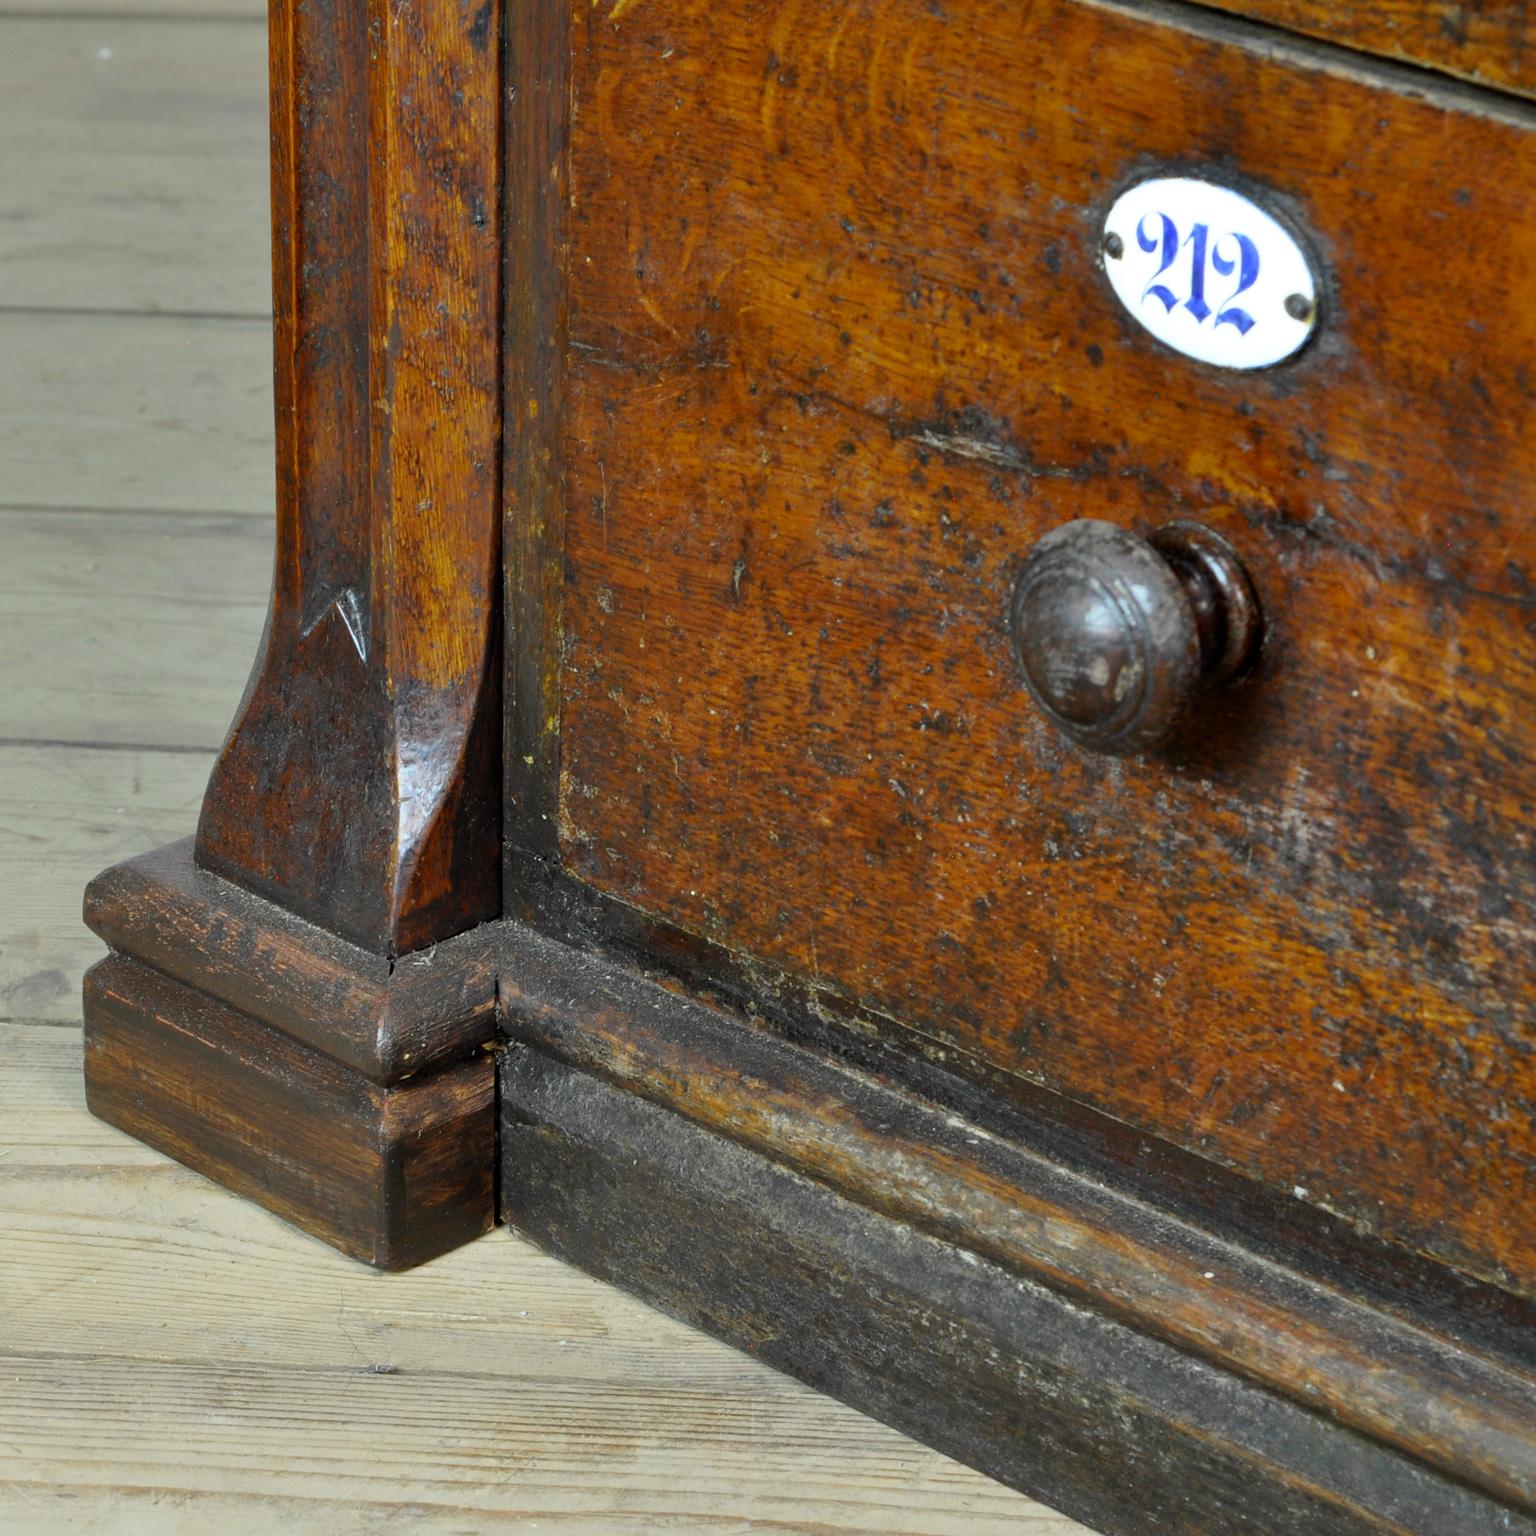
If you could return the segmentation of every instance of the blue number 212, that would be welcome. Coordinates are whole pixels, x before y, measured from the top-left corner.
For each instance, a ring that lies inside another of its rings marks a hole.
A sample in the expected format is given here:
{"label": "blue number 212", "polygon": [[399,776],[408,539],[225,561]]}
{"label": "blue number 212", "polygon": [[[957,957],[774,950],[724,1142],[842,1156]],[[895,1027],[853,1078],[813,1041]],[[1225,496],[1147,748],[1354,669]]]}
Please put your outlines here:
{"label": "blue number 212", "polygon": [[[1214,313],[1205,296],[1207,264],[1222,278],[1238,272],[1238,284],[1215,311],[1214,325],[1232,324],[1245,336],[1255,323],[1251,315],[1233,303],[1258,280],[1260,265],[1259,253],[1251,238],[1236,232],[1222,236],[1212,245],[1208,225],[1196,222],[1182,244],[1176,223],[1166,214],[1145,215],[1137,227],[1137,240],[1142,250],[1150,254],[1161,251],[1161,263],[1143,294],[1143,298],[1156,297],[1170,312],[1181,302],[1201,325]],[[1189,295],[1182,301],[1169,287],[1158,281],[1174,264],[1185,245],[1191,249]],[[1148,220],[1154,218],[1161,222],[1160,233],[1148,233]],[[1223,255],[1223,243],[1235,240],[1236,255]]]}

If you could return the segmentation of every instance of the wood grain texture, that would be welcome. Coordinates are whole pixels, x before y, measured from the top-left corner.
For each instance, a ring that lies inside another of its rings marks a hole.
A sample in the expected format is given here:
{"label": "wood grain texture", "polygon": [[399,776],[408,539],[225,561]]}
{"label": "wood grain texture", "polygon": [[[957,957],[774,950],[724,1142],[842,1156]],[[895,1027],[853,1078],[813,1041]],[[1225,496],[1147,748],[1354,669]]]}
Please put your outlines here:
{"label": "wood grain texture", "polygon": [[[180,836],[194,823],[212,752],[227,721],[259,630],[270,563],[271,447],[246,455],[240,444],[271,435],[270,360],[245,368],[208,329],[163,351],[130,340],[167,324],[95,316],[7,331],[2,500],[14,497],[22,465],[52,508],[25,510],[0,534],[0,869],[0,1014],[48,1021],[0,1025],[0,1376],[7,1384],[0,1440],[0,1529],[32,1536],[205,1536],[211,1528],[241,1536],[534,1531],[571,1536],[644,1536],[677,1526],[705,1536],[795,1531],[893,1536],[1081,1536],[1083,1528],[498,1232],[417,1270],[388,1277],[358,1264],[87,1114],[83,1101],[78,978],[101,947],[79,920],[80,890],[102,865]],[[81,92],[38,99],[39,124],[24,120],[20,95],[0,96],[0,142],[50,132],[94,155]],[[264,13],[245,0],[91,0],[89,12],[135,12],[151,57],[162,12]],[[221,137],[203,92],[180,86],[146,107],[192,140]],[[212,238],[189,221],[198,203],[180,198],[163,210],[166,262]],[[119,292],[159,296],[158,246],[124,247]],[[97,277],[93,250],[57,252],[59,292],[83,292]],[[123,480],[165,506],[138,519],[121,498]],[[57,0],[15,0],[2,11],[38,10],[59,28]],[[154,421],[200,423],[196,452]],[[210,75],[220,71],[222,22],[206,24]],[[80,489],[112,511],[60,514]],[[265,199],[264,179],[243,186],[250,224]],[[240,24],[258,71],[264,31]],[[135,751],[69,746],[105,735]],[[0,14],[0,61],[19,24]],[[91,168],[76,163],[65,184],[84,187]],[[220,507],[257,516],[201,517]]]}
{"label": "wood grain texture", "polygon": [[1536,1522],[1285,1401],[1079,1306],[971,1252],[855,1204],[718,1134],[529,1047],[511,1047],[501,1068],[503,1208],[506,1219],[552,1251],[998,1477],[1032,1491],[1111,1536],[1211,1536],[1252,1527],[1274,1536],[1465,1533],[1470,1536],[1536,1532]]}
{"label": "wood grain texture", "polygon": [[85,923],[114,950],[128,955],[384,1085],[473,1053],[494,1036],[497,940],[489,924],[396,959],[365,951],[196,866],[189,838],[109,868],[90,883],[85,896]]}
{"label": "wood grain texture", "polygon": [[266,316],[271,308],[266,171],[267,108],[259,10],[251,8],[242,24],[212,26],[196,20],[147,25],[134,19],[10,20],[0,61],[0,93],[7,102],[7,174],[0,195],[0,302],[8,307],[167,311]]}
{"label": "wood grain texture", "polygon": [[256,1020],[125,955],[113,954],[93,968],[85,978],[85,1082],[91,1112],[365,1262],[387,1269],[407,1269],[488,1231],[493,1219],[494,1073],[485,1051],[388,1088],[378,1085]]}
{"label": "wood grain texture", "polygon": [[496,650],[499,397],[498,8],[330,0],[318,6],[272,8],[271,32],[278,497],[278,556],[269,629],[238,719],[214,771],[198,832],[197,858],[208,867],[379,953],[407,952],[474,925],[499,910],[499,669]]}
{"label": "wood grain texture", "polygon": [[[124,1522],[116,1530],[288,1529],[327,1533],[538,1531],[564,1536],[647,1536],[669,1526],[711,1536],[749,1532],[866,1533],[870,1536],[1077,1536],[1084,1529],[874,1424],[855,1426],[861,1417],[792,1384],[768,1385],[757,1378],[727,1397],[686,1381],[607,1382],[602,1391],[486,1373],[370,1376],[361,1364],[329,1370],[104,1360],[97,1364],[94,1392],[82,1373],[59,1381],[53,1361],[5,1361],[15,1394],[3,1421],[17,1478],[0,1495],[30,1535],[59,1528],[79,1504]],[[769,1456],[765,1472],[764,1446],[789,1443],[795,1452]]]}
{"label": "wood grain texture", "polygon": [[[849,7],[677,2],[577,14],[569,214],[571,306],[560,832],[567,867],[601,892],[874,1011],[873,1027],[933,1060],[1004,1088],[1023,1079],[1077,1099],[1392,1240],[1527,1294],[1536,1291],[1536,1133],[1527,999],[1536,988],[1533,709],[1536,686],[1536,394],[1528,374],[1536,327],[1521,275],[1536,266],[1536,152],[1527,108],[1175,8],[862,0]],[[1120,763],[1076,753],[1041,724],[1018,685],[1003,623],[1015,563],[1048,528],[1089,515],[1146,531],[1176,514],[1217,528],[1248,563],[1272,626],[1262,667],[1160,754]],[[1133,329],[1098,270],[1097,220],[1118,186],[1169,160],[1256,184],[1316,242],[1326,281],[1324,334],[1293,366],[1242,378],[1193,367]]]}
{"label": "wood grain texture", "polygon": [[1199,0],[1206,4],[1336,43],[1526,94],[1536,94],[1536,20],[1526,5],[1505,0],[1353,0],[1347,5],[1330,4],[1327,0]]}
{"label": "wood grain texture", "polygon": [[[1249,1379],[1514,1505],[1536,1509],[1536,1357],[1518,1363],[1451,1342],[1424,1325],[1351,1294],[1348,1274],[1320,1281],[1206,1233],[1179,1213],[1165,1213],[959,1118],[614,966],[505,923],[501,988],[503,1025],[515,1038],[833,1188],[848,1201],[924,1231],[1049,1287],[1228,1372]],[[1508,1344],[1529,1349],[1530,1315],[1505,1321]],[[775,1227],[779,1213],[769,1206],[757,1215],[765,1230]],[[975,1384],[962,1382],[947,1392],[975,1395]]]}
{"label": "wood grain texture", "polygon": [[571,35],[569,6],[562,0],[510,9],[505,46],[507,86],[516,108],[505,113],[504,200],[505,307],[503,505],[506,632],[503,861],[506,910],[529,911],[540,872],[556,863],[561,666],[557,642],[564,582],[564,377],[568,350],[565,209],[569,197],[567,144]]}
{"label": "wood grain texture", "polygon": [[0,1526],[35,1536],[86,1531],[118,1536],[295,1530],[306,1533],[553,1531],[565,1536],[642,1536],[677,1524],[706,1536],[793,1531],[900,1536],[1080,1536],[1082,1527],[672,1321],[502,1231],[407,1274],[384,1275],[359,1265],[87,1115],[81,1097],[79,1029],[0,1026],[0,1308],[7,1319],[0,1368],[7,1385],[0,1436]]}
{"label": "wood grain texture", "polygon": [[[559,1536],[647,1536],[668,1526],[712,1536],[749,1532],[866,1533],[870,1536],[1078,1536],[1084,1528],[996,1485],[794,1384],[767,1384],[764,1369],[729,1395],[686,1380],[558,1384],[493,1373],[371,1373],[364,1364],[318,1369],[106,1359],[60,1380],[57,1363],[4,1359],[13,1394],[3,1417],[9,1477],[0,1499],[30,1535],[64,1528],[81,1505],[110,1521],[102,1530],[285,1529],[326,1532],[555,1532]],[[766,1458],[764,1446],[793,1445]]]}

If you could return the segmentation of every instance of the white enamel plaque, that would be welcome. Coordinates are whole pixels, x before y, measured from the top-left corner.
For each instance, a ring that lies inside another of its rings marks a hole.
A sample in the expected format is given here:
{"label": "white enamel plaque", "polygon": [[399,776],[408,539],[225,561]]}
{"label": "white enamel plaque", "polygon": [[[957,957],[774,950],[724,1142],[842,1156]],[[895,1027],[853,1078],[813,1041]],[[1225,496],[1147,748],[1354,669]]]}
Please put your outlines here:
{"label": "white enamel plaque", "polygon": [[1199,179],[1171,177],[1146,180],[1127,190],[1112,206],[1103,230],[1103,265],[1116,294],[1135,319],[1162,343],[1200,361],[1237,370],[1270,367],[1296,353],[1310,337],[1317,323],[1317,288],[1311,266],[1296,240],[1256,203],[1232,189]]}

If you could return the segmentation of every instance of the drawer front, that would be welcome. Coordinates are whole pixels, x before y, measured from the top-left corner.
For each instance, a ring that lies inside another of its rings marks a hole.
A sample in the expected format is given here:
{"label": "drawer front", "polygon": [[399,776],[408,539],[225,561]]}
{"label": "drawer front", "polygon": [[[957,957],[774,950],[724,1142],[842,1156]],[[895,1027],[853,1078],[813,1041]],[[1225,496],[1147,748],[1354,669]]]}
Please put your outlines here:
{"label": "drawer front", "polygon": [[[896,1038],[960,1071],[1043,1084],[1500,1283],[1533,1288],[1532,1188],[1536,745],[1536,145],[1521,107],[1253,38],[1242,29],[1084,3],[625,0],[575,20],[569,256],[571,274],[559,833],[567,869],[600,891],[876,1010]],[[1243,557],[1269,621],[1262,664],[1161,750],[1119,760],[1081,751],[1046,724],[1022,688],[1005,620],[1018,564],[1044,533],[1078,517],[1145,531],[1180,517],[1217,529]],[[1098,247],[1104,213],[1123,186],[1172,164],[1258,189],[1318,253],[1325,319],[1312,345],[1278,369],[1245,375],[1188,362],[1132,323],[1107,287]]]}
{"label": "drawer front", "polygon": [[1528,5],[1507,0],[1354,0],[1343,6],[1332,0],[1203,0],[1208,4],[1353,48],[1361,49],[1527,94],[1536,93],[1536,19]]}

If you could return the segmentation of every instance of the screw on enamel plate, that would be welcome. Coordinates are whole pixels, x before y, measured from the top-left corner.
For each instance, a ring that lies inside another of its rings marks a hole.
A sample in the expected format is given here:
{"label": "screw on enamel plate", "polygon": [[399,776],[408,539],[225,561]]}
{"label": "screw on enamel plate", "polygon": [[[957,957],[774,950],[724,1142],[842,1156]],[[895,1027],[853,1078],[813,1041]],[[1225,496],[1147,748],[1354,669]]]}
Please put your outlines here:
{"label": "screw on enamel plate", "polygon": [[1136,321],[1161,342],[1184,355],[1212,365],[1245,370],[1271,367],[1298,353],[1318,325],[1317,278],[1298,240],[1258,203],[1230,187],[1192,177],[1163,177],[1144,180],[1125,191],[1110,208],[1100,240],[1103,265],[1115,294]]}

